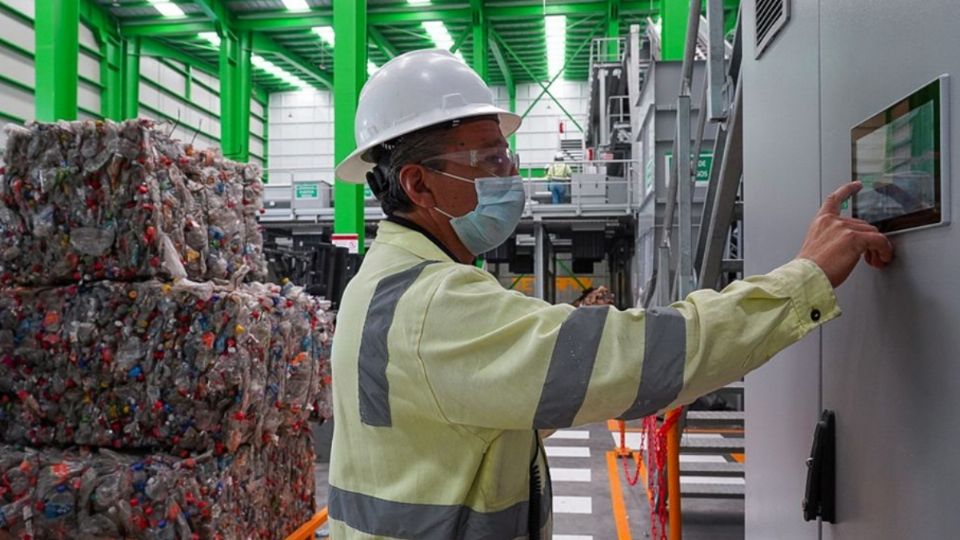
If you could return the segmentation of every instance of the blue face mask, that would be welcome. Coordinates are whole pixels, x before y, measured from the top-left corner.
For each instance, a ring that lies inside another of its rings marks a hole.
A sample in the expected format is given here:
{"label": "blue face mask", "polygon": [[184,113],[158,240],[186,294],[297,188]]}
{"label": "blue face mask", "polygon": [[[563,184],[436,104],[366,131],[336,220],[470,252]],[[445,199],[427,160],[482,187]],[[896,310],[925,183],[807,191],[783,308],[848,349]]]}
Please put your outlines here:
{"label": "blue face mask", "polygon": [[506,241],[514,231],[521,220],[526,198],[522,178],[518,176],[479,178],[472,180],[440,171],[434,171],[457,180],[473,183],[477,192],[478,204],[474,210],[462,216],[456,217],[434,206],[434,210],[449,218],[451,226],[465,247],[474,255],[479,256],[498,247]]}

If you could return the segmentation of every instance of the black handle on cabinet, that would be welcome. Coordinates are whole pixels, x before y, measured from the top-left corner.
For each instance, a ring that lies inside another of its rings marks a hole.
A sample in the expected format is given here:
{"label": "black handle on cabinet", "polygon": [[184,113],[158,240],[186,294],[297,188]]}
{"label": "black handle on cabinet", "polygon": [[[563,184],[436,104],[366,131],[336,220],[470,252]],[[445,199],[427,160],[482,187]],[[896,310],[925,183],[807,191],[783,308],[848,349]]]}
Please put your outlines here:
{"label": "black handle on cabinet", "polygon": [[810,456],[807,461],[807,472],[805,496],[803,502],[803,516],[806,521],[812,521],[820,517],[824,522],[835,523],[835,479],[836,465],[835,412],[828,410],[824,410],[816,427]]}

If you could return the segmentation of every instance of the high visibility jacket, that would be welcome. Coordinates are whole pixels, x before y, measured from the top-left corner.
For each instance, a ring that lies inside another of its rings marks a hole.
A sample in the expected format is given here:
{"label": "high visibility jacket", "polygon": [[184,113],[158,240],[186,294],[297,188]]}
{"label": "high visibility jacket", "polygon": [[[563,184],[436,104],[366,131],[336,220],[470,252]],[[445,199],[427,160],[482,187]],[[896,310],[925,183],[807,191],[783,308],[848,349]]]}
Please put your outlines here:
{"label": "high visibility jacket", "polygon": [[572,170],[570,166],[562,162],[556,162],[547,167],[546,176],[549,179],[564,179],[569,180],[572,175]]}
{"label": "high visibility jacket", "polygon": [[796,260],[766,275],[735,282],[722,292],[698,291],[673,306],[648,310],[554,305],[505,289],[489,272],[454,261],[423,234],[391,222],[382,222],[374,244],[343,296],[333,345],[332,366],[335,423],[330,474],[329,525],[333,540],[396,538],[423,540],[549,538],[551,518],[549,476],[537,430],[563,428],[618,417],[636,419],[689,401],[740,378],[839,312],[833,290],[823,272],[811,261]]}

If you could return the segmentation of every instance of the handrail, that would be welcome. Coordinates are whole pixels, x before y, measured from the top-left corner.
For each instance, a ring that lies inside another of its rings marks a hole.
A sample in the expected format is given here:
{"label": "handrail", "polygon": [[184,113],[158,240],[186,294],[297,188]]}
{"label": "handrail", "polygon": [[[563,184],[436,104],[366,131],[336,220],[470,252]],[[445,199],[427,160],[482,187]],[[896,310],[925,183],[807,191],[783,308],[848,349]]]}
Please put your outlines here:
{"label": "handrail", "polygon": [[328,522],[328,507],[325,507],[318,512],[308,521],[302,525],[295,531],[286,537],[285,540],[308,540],[314,538],[316,530]]}

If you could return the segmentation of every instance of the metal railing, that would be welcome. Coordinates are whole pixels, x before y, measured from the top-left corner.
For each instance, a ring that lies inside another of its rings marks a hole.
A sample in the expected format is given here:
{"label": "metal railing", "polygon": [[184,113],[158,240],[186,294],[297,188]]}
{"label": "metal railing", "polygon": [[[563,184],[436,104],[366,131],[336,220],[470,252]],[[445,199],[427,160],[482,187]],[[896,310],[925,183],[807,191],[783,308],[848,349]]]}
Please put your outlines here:
{"label": "metal railing", "polygon": [[547,215],[557,217],[569,216],[573,217],[595,215],[628,215],[637,210],[642,200],[642,169],[639,162],[634,160],[581,160],[564,162],[572,171],[571,178],[554,178],[533,175],[531,171],[548,169],[554,162],[524,163],[520,172],[524,180],[527,199],[525,216]]}
{"label": "metal railing", "polygon": [[607,111],[609,121],[609,125],[613,126],[624,123],[629,123],[631,118],[629,95],[621,95],[619,96],[611,96],[608,98]]}
{"label": "metal railing", "polygon": [[626,53],[626,39],[622,37],[614,38],[594,38],[591,43],[590,58],[590,66],[603,65],[619,65],[622,63]]}
{"label": "metal railing", "polygon": [[[627,215],[638,209],[643,200],[642,169],[638,160],[567,160],[573,175],[568,179],[548,179],[540,173],[554,162],[525,162],[519,172],[524,181],[526,196],[525,216],[571,217],[582,216],[608,216]],[[332,197],[333,187],[313,174],[318,171],[312,169],[294,170],[285,168],[284,173],[295,172],[317,180],[295,180],[289,183],[265,185],[264,213],[260,220],[265,223],[277,222],[324,223],[334,220],[334,211]],[[372,222],[381,219],[385,216],[376,202],[370,199],[365,206],[365,219]],[[558,193],[562,192],[563,198],[556,203],[551,187]]]}

